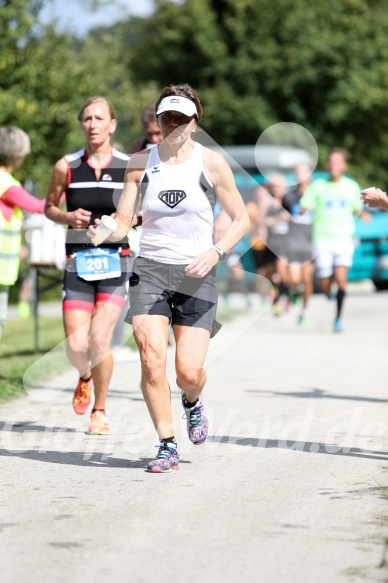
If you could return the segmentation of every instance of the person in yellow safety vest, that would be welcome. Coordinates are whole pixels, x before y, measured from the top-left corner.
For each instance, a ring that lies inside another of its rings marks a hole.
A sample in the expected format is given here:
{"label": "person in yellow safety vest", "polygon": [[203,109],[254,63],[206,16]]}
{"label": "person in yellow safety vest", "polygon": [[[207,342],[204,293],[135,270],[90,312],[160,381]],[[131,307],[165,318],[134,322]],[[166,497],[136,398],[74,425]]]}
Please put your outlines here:
{"label": "person in yellow safety vest", "polygon": [[7,315],[9,286],[14,284],[17,279],[20,259],[19,255],[21,247],[21,233],[23,218],[22,210],[37,213],[43,213],[45,200],[39,200],[25,190],[20,183],[12,175],[13,171],[22,163],[31,150],[29,137],[22,129],[14,127],[0,127],[0,339],[2,334],[2,329],[6,321]]}

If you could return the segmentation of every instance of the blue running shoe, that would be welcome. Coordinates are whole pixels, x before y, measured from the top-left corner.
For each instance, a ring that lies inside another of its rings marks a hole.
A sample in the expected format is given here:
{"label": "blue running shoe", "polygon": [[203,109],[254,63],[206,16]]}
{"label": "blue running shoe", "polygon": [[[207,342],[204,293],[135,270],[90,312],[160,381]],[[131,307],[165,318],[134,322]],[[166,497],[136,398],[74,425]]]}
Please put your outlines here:
{"label": "blue running shoe", "polygon": [[199,396],[197,403],[193,407],[189,408],[186,405],[185,393],[182,391],[182,403],[185,413],[183,417],[187,420],[187,430],[190,441],[195,445],[201,445],[206,439],[208,434],[209,422],[202,400],[202,395]]}
{"label": "blue running shoe", "polygon": [[337,317],[334,323],[334,332],[343,332],[342,324],[340,319],[338,318]]}
{"label": "blue running shoe", "polygon": [[179,470],[179,455],[176,444],[171,443],[167,443],[162,440],[160,442],[158,453],[155,459],[148,463],[147,468],[148,472],[159,473],[165,473],[170,472],[173,470]]}

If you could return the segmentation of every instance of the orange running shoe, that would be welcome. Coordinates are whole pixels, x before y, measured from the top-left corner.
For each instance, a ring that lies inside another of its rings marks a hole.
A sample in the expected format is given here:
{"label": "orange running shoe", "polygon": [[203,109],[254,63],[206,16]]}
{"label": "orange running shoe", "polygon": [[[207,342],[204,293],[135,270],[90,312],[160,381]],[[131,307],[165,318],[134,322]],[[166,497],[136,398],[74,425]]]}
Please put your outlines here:
{"label": "orange running shoe", "polygon": [[90,425],[88,429],[88,433],[92,435],[106,435],[110,434],[110,427],[108,419],[106,415],[103,411],[99,410],[92,412]]}
{"label": "orange running shoe", "polygon": [[73,408],[76,414],[81,415],[85,413],[89,406],[91,402],[92,393],[93,389],[93,381],[92,377],[87,381],[80,378],[77,386],[74,393],[73,402]]}

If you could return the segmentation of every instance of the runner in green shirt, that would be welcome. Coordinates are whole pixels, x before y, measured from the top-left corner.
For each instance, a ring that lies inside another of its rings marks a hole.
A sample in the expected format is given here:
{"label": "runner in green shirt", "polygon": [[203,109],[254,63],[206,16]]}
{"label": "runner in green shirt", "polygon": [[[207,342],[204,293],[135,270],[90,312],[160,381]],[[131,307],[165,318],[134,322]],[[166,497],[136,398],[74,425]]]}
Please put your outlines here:
{"label": "runner in green shirt", "polygon": [[355,229],[354,215],[360,215],[365,221],[370,218],[369,214],[363,212],[363,206],[360,196],[360,187],[355,181],[343,175],[347,169],[348,155],[346,151],[336,147],[328,155],[328,168],[330,176],[328,180],[320,179],[312,182],[300,200],[300,204],[303,210],[313,210],[313,236],[315,252],[315,261],[317,273],[321,281],[322,290],[329,296],[332,280],[337,284],[337,308],[333,331],[342,332],[341,316],[347,279],[348,270],[352,263],[354,250],[353,237]]}

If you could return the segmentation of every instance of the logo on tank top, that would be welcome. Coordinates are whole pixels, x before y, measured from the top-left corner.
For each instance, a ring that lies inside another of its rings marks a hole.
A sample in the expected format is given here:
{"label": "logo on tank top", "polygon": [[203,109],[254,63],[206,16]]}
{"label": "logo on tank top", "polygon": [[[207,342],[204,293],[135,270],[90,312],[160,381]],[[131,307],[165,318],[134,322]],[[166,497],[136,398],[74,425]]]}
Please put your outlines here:
{"label": "logo on tank top", "polygon": [[186,192],[179,190],[169,190],[167,191],[161,191],[158,196],[159,199],[170,208],[173,208],[179,204],[183,200],[187,197]]}
{"label": "logo on tank top", "polygon": [[158,166],[154,166],[154,167],[151,173],[155,173],[160,172],[160,168],[159,170]]}
{"label": "logo on tank top", "polygon": [[112,181],[112,176],[109,174],[105,174],[102,176],[102,180],[105,181]]}

